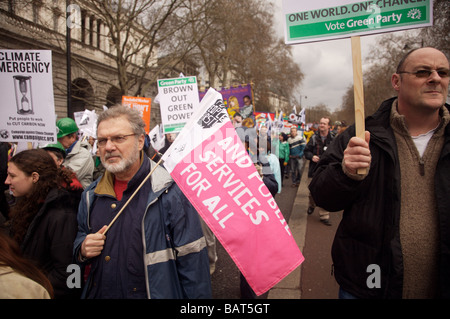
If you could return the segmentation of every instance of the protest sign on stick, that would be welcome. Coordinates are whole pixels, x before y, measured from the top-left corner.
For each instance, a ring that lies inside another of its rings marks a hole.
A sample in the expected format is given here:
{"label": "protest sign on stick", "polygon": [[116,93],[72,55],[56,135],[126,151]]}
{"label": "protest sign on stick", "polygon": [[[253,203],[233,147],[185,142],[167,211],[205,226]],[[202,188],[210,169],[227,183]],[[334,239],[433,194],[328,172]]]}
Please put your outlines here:
{"label": "protest sign on stick", "polygon": [[150,132],[150,124],[151,102],[151,98],[142,97],[122,96],[122,105],[138,110],[140,112],[145,124],[146,125],[145,130],[147,134]]}
{"label": "protest sign on stick", "polygon": [[194,75],[190,77],[184,77],[168,79],[160,79],[157,81],[158,87],[158,94],[160,106],[162,124],[164,129],[164,133],[175,133],[180,132],[183,127],[189,120],[194,111],[197,107],[199,103],[199,94],[198,90],[197,79]]}
{"label": "protest sign on stick", "polygon": [[272,196],[262,180],[230,120],[223,102],[221,94],[211,88],[202,100],[199,107],[194,113],[177,138],[163,156],[164,165],[180,188],[227,251],[257,295],[263,294],[275,285],[303,262],[304,258],[297,245],[286,221]]}
{"label": "protest sign on stick", "polygon": [[[283,11],[285,35],[285,43],[294,44],[345,38],[351,37],[351,45],[352,49],[355,109],[355,122],[356,136],[364,139],[364,101],[360,38],[361,35],[397,31],[416,28],[432,26],[433,22],[433,0],[409,1],[372,1],[350,0],[325,0],[311,1],[283,0]],[[360,169],[357,174],[364,174],[365,169]]]}
{"label": "protest sign on stick", "polygon": [[295,44],[346,38],[371,34],[404,30],[422,27],[432,26],[433,0],[411,1],[381,1],[371,0],[367,1],[355,0],[323,0],[309,1],[283,0],[283,15],[285,35],[285,43],[290,44]]}
{"label": "protest sign on stick", "polygon": [[[364,140],[365,140],[365,123],[364,100],[363,79],[362,66],[361,53],[360,36],[356,36],[351,38],[352,47],[353,67],[354,94],[355,118],[355,128],[356,136]],[[357,171],[358,174],[364,175],[367,170],[364,168],[359,168]]]}
{"label": "protest sign on stick", "polygon": [[53,88],[52,65],[52,52],[48,50],[0,50],[0,91],[2,98],[2,105],[0,109],[0,142],[35,143],[56,143],[57,139]]}

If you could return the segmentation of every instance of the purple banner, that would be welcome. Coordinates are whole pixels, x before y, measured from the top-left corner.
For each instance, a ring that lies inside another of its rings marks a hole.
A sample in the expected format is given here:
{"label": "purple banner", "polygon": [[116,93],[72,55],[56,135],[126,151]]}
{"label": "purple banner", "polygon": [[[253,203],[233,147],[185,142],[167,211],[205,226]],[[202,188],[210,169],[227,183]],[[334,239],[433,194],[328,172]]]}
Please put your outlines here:
{"label": "purple banner", "polygon": [[[240,113],[243,119],[242,126],[253,127],[255,126],[255,111],[253,103],[252,95],[252,91],[251,84],[246,85],[241,86],[227,88],[223,88],[218,92],[222,95],[224,104],[226,107],[229,116],[231,120],[236,113]],[[207,92],[199,92],[200,102],[206,93]]]}

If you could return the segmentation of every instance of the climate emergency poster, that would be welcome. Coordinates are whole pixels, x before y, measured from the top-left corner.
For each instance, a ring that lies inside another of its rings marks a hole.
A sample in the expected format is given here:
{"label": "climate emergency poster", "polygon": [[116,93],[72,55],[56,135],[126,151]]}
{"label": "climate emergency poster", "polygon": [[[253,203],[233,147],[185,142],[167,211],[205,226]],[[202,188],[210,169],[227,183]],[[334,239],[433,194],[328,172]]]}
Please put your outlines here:
{"label": "climate emergency poster", "polygon": [[397,31],[408,29],[431,26],[433,21],[433,9],[432,0],[371,0],[367,1],[353,0],[321,0],[309,1],[283,0],[283,17],[285,29],[285,43],[290,44],[328,40],[368,34]]}
{"label": "climate emergency poster", "polygon": [[51,51],[47,50],[0,50],[0,90],[2,98],[2,105],[0,109],[0,142],[25,142],[52,143],[56,142],[56,131],[52,71],[52,58]]}

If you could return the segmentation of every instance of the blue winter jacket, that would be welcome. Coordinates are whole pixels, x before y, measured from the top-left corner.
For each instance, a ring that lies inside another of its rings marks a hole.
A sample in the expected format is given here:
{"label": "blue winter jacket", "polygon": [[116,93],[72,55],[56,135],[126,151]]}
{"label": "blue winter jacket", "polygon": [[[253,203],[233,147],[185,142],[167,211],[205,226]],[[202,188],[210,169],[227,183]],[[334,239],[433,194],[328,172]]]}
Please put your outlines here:
{"label": "blue winter jacket", "polygon": [[[133,199],[119,218],[125,218],[127,211],[141,207],[145,207],[142,223],[142,241],[143,245],[142,262],[145,267],[146,288],[147,298],[158,299],[193,298],[211,298],[211,285],[206,245],[200,223],[199,215],[167,172],[163,167],[158,166],[146,183],[150,183],[151,187],[144,206]],[[104,201],[114,195],[114,190],[105,191],[105,184],[108,185],[107,179],[112,177],[107,171],[104,176],[91,184],[83,193],[78,212],[78,233],[74,243],[74,255],[78,263],[85,264],[78,258],[81,245],[87,235],[93,232],[90,224],[92,204],[96,201]],[[156,164],[145,156],[143,156],[140,172],[144,170],[142,181]],[[83,290],[83,296],[85,297],[90,285],[94,271],[91,271]],[[95,203],[98,208],[99,203]]]}

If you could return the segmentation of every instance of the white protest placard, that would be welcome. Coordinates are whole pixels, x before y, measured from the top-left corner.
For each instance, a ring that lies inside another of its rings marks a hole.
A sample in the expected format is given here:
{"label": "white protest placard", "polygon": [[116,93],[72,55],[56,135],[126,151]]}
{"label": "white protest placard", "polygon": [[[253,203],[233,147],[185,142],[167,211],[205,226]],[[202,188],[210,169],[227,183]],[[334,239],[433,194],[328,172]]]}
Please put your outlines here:
{"label": "white protest placard", "polygon": [[158,80],[158,92],[162,122],[164,129],[164,133],[176,133],[181,131],[184,126],[189,120],[194,111],[199,106],[199,97],[197,81],[195,75],[190,77],[184,77],[168,79],[162,79]]}
{"label": "white protest placard", "polygon": [[56,134],[55,111],[53,90],[52,69],[52,56],[50,50],[0,50],[0,90],[2,98],[2,105],[0,109],[0,142],[26,142],[49,143],[56,143],[57,139]]}
{"label": "white protest placard", "polygon": [[286,44],[290,44],[337,39],[370,34],[403,30],[407,29],[431,26],[433,19],[433,0],[370,0],[366,1],[356,0],[319,0],[309,1],[283,0],[283,16]]}
{"label": "white protest placard", "polygon": [[84,135],[82,136],[87,136],[96,137],[97,115],[95,111],[93,110],[91,111],[86,109],[86,110],[78,112],[74,112],[74,119],[79,129],[79,131]]}
{"label": "white protest placard", "polygon": [[164,134],[162,129],[163,128],[158,125],[156,125],[149,133],[150,142],[153,148],[158,151],[164,147],[165,145],[165,139]]}

